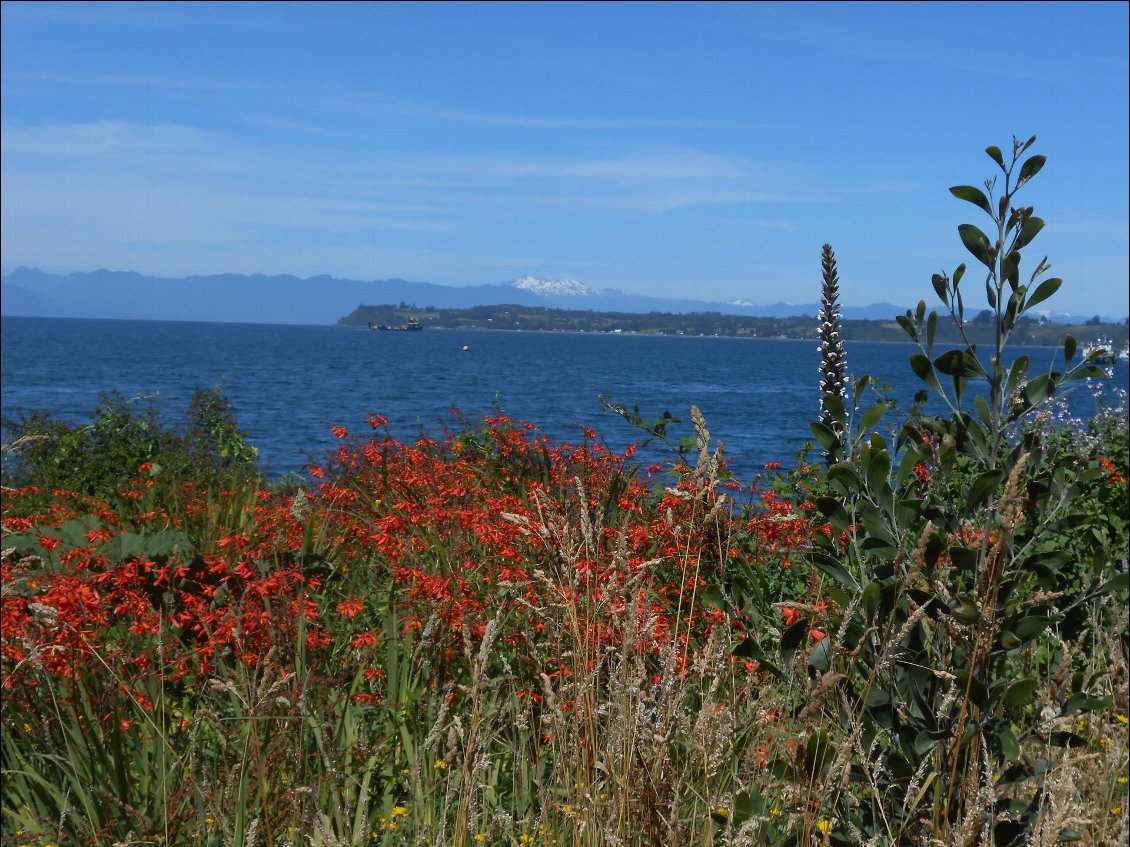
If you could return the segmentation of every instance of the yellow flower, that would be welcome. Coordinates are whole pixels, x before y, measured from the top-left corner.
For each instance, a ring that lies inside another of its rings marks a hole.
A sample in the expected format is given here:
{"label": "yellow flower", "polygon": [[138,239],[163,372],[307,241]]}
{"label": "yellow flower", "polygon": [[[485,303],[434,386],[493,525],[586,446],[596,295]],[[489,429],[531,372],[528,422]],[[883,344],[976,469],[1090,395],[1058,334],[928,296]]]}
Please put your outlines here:
{"label": "yellow flower", "polygon": [[729,815],[729,811],[727,807],[723,806],[719,806],[714,810],[717,815],[725,817]]}
{"label": "yellow flower", "polygon": [[773,817],[780,816],[782,811],[778,808],[771,808],[769,814]]}
{"label": "yellow flower", "polygon": [[534,841],[534,837],[527,833],[523,833],[519,839],[519,844],[529,844]]}
{"label": "yellow flower", "polygon": [[1119,723],[1126,725],[1130,722],[1130,718],[1125,714],[1118,714],[1116,718]]}
{"label": "yellow flower", "polygon": [[477,843],[482,843],[486,841],[486,835],[482,833],[477,833],[474,837],[474,841],[479,842]]}
{"label": "yellow flower", "polygon": [[1110,808],[1110,814],[1116,816],[1121,814],[1122,810],[1122,805],[1116,805]]}
{"label": "yellow flower", "polygon": [[1120,785],[1126,785],[1128,780],[1126,776],[1119,776],[1117,779],[1117,783]]}
{"label": "yellow flower", "polygon": [[821,833],[828,836],[832,831],[832,825],[830,821],[821,819],[816,824],[816,829]]}
{"label": "yellow flower", "polygon": [[393,808],[391,814],[392,818],[401,817],[405,817],[410,813],[406,807],[397,805]]}
{"label": "yellow flower", "polygon": [[434,763],[432,767],[436,770],[446,770],[447,766],[446,762],[442,759],[437,758]]}

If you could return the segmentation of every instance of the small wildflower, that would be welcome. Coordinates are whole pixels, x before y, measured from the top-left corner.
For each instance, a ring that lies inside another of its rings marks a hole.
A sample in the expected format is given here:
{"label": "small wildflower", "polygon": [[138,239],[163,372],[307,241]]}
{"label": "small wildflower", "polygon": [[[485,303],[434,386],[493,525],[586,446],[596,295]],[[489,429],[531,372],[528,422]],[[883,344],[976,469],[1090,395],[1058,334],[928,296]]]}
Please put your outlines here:
{"label": "small wildflower", "polygon": [[829,835],[832,831],[832,825],[830,821],[824,819],[817,821],[816,828],[819,832],[825,835]]}
{"label": "small wildflower", "polygon": [[486,841],[486,835],[482,833],[477,833],[474,837],[474,842],[482,843]]}
{"label": "small wildflower", "polygon": [[436,770],[445,770],[447,767],[445,760],[437,758],[432,767]]}
{"label": "small wildflower", "polygon": [[729,811],[727,807],[723,806],[719,806],[715,809],[715,813],[720,816],[725,817],[729,816]]}
{"label": "small wildflower", "polygon": [[1120,724],[1127,725],[1130,721],[1130,717],[1125,714],[1119,714],[1115,717]]}
{"label": "small wildflower", "polygon": [[1110,814],[1114,816],[1119,816],[1122,812],[1122,807],[1119,803],[1119,805],[1115,805],[1110,808]]}
{"label": "small wildflower", "polygon": [[398,805],[392,809],[391,816],[394,818],[407,816],[410,813],[406,807]]}

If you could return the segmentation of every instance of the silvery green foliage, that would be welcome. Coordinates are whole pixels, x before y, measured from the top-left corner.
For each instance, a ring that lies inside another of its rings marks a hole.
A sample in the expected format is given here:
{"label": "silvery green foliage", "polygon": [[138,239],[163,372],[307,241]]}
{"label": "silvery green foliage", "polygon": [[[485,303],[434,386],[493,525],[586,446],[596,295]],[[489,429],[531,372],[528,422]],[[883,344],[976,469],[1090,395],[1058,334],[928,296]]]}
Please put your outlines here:
{"label": "silvery green foliage", "polygon": [[[1128,575],[1118,570],[1126,546],[1115,529],[1106,529],[1108,485],[1096,465],[1054,445],[1042,429],[1060,385],[1100,374],[1092,357],[1078,361],[1074,338],[1065,339],[1063,371],[1030,374],[1028,357],[1005,358],[1004,348],[1020,316],[1056,292],[1060,279],[1040,280],[1050,266],[1044,257],[1021,283],[1021,252],[1045,226],[1031,208],[1014,205],[1014,196],[1044,167],[1044,156],[1023,157],[1036,138],[1014,142],[1011,162],[994,146],[986,150],[1004,176],[998,198],[996,181],[950,189],[952,194],[981,208],[993,221],[991,236],[969,223],[958,226],[959,239],[984,270],[985,291],[995,324],[995,342],[986,357],[964,333],[965,266],[933,277],[933,285],[964,341],[957,349],[934,351],[937,316],[922,303],[898,321],[920,350],[909,361],[914,372],[949,406],[949,417],[928,417],[912,411],[893,444],[878,428],[889,407],[883,401],[866,410],[845,409],[840,394],[825,391],[822,410],[834,418],[811,426],[831,461],[823,493],[813,497],[814,542],[808,560],[824,576],[823,590],[830,605],[826,635],[812,647],[806,620],[783,630],[779,647],[785,672],[803,672],[830,693],[819,707],[832,729],[809,737],[802,759],[779,764],[788,774],[832,787],[821,799],[822,815],[874,844],[916,843],[929,837],[948,843],[968,827],[987,828],[995,845],[1027,843],[1045,798],[1036,753],[1058,745],[1078,745],[1073,734],[1053,730],[1038,708],[1040,696],[1056,718],[1107,707],[1111,700],[1100,679],[1070,666],[1074,658],[1060,646],[1084,637],[1103,597],[1114,592],[1124,603]],[[1058,673],[1068,681],[1053,692],[1043,683]],[[844,773],[862,789],[845,790]],[[981,382],[983,391],[965,393],[969,384]],[[974,410],[962,407],[972,393]]]}

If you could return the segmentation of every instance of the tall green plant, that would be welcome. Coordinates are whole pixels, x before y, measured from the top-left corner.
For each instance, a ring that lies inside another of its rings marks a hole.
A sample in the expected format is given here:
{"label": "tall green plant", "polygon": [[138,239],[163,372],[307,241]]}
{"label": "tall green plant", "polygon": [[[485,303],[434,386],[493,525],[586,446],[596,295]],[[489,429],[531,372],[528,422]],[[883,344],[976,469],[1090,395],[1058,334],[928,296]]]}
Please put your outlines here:
{"label": "tall green plant", "polygon": [[[981,208],[993,221],[991,236],[969,223],[957,228],[963,244],[985,270],[985,293],[995,321],[994,345],[986,361],[965,334],[964,265],[932,282],[964,342],[957,350],[934,351],[937,316],[922,303],[898,321],[919,348],[910,367],[951,409],[948,419],[911,416],[894,445],[874,430],[888,408],[881,402],[857,416],[844,459],[828,469],[828,495],[817,498],[817,519],[830,525],[827,535],[819,534],[810,560],[830,581],[829,596],[836,604],[829,635],[807,654],[806,671],[821,681],[805,712],[822,709],[832,732],[813,734],[799,759],[783,766],[799,781],[822,788],[816,801],[836,827],[832,843],[977,843],[985,832],[996,845],[1021,844],[1032,834],[1045,800],[1040,761],[1049,745],[1075,744],[1078,738],[1057,728],[1054,718],[1108,705],[1102,677],[1073,673],[1066,645],[1083,633],[1087,616],[1103,594],[1126,589],[1126,573],[1116,574],[1108,558],[1098,557],[1092,579],[1073,584],[1063,580],[1064,543],[1074,519],[1070,493],[1092,472],[1068,457],[1046,451],[1039,427],[1023,427],[1061,385],[1097,371],[1089,361],[1075,362],[1075,341],[1065,339],[1064,370],[1031,375],[1027,356],[1008,361],[1004,350],[1019,317],[1058,291],[1060,279],[1039,280],[1050,267],[1045,257],[1021,283],[1021,252],[1045,226],[1031,208],[1015,205],[1016,194],[1043,168],[1044,156],[1023,157],[1035,139],[1014,143],[1010,161],[994,146],[986,151],[1004,175],[1000,197],[995,179],[978,188],[956,185],[950,193]],[[783,658],[790,659],[806,639],[807,625],[802,621],[781,634]],[[813,430],[828,451],[839,447],[833,427],[814,425]],[[973,415],[964,408],[970,384],[978,382]],[[836,424],[847,427],[847,413],[827,402],[840,416]],[[1045,684],[1056,674],[1066,681],[1061,687]]]}

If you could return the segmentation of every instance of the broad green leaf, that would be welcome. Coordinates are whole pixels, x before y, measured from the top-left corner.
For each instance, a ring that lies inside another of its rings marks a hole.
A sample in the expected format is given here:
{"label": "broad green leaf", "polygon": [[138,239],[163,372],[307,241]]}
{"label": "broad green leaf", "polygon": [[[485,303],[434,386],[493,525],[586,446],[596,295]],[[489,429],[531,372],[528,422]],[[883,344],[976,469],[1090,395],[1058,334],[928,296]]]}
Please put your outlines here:
{"label": "broad green leaf", "polygon": [[984,193],[976,187],[965,185],[951,187],[949,190],[952,194],[959,199],[972,203],[982,209],[992,217],[993,211],[988,199]]}
{"label": "broad green leaf", "polygon": [[928,357],[921,353],[916,353],[911,356],[910,361],[911,368],[918,377],[936,390],[940,390],[940,385],[934,370],[933,364]]}
{"label": "broad green leaf", "polygon": [[949,301],[948,292],[948,281],[945,276],[938,274],[933,274],[931,279],[932,285],[937,295],[942,302],[948,305]]}
{"label": "broad green leaf", "polygon": [[975,258],[991,270],[993,266],[993,252],[992,243],[984,233],[976,226],[969,224],[961,224],[958,228],[960,238],[967,249]]}
{"label": "broad green leaf", "polygon": [[1033,406],[1041,402],[1054,392],[1054,385],[1050,379],[1050,375],[1046,374],[1040,374],[1030,379],[1026,386],[1023,393],[1026,401],[1029,406]]}
{"label": "broad green leaf", "polygon": [[967,625],[973,623],[979,619],[981,615],[979,608],[973,602],[966,600],[962,600],[953,609],[953,616],[960,622]]}
{"label": "broad green leaf", "polygon": [[852,464],[845,462],[839,462],[829,467],[828,476],[833,482],[838,483],[838,487],[846,494],[853,496],[862,490],[862,481]]}
{"label": "broad green leaf", "polygon": [[830,669],[831,661],[830,638],[824,638],[810,651],[808,659],[808,664],[815,669],[821,672],[826,672]]}
{"label": "broad green leaf", "polygon": [[968,377],[985,376],[983,368],[974,355],[967,351],[951,350],[944,352],[934,360],[934,366],[939,372],[956,377]]}
{"label": "broad green leaf", "polygon": [[1022,704],[1031,700],[1033,695],[1037,689],[1039,684],[1037,680],[1029,677],[1018,681],[1010,685],[1005,692],[1001,699],[1001,705],[1008,709]]}
{"label": "broad green leaf", "polygon": [[851,528],[851,521],[846,511],[837,499],[832,497],[819,497],[814,501],[817,507],[833,526],[847,533]]}
{"label": "broad green leaf", "polygon": [[1010,628],[1011,632],[1022,642],[1030,642],[1050,627],[1052,620],[1046,616],[1033,614],[1023,617]]}
{"label": "broad green leaf", "polygon": [[885,449],[871,451],[871,458],[867,472],[867,480],[870,491],[876,494],[885,490],[890,472],[890,466],[889,455]]}
{"label": "broad green leaf", "polygon": [[921,457],[915,448],[909,446],[904,452],[899,464],[895,479],[896,486],[902,486],[919,463],[921,461]]}
{"label": "broad green leaf", "polygon": [[780,653],[783,666],[788,666],[797,650],[804,642],[807,637],[809,629],[809,623],[805,620],[800,620],[786,628],[783,632],[780,639]]}
{"label": "broad green leaf", "polygon": [[975,548],[954,545],[947,549],[951,560],[957,568],[971,572],[976,570],[979,553]]}
{"label": "broad green leaf", "polygon": [[1065,337],[1064,345],[1064,349],[1066,366],[1069,366],[1075,354],[1077,347],[1077,340],[1070,334]]}
{"label": "broad green leaf", "polygon": [[998,488],[1003,478],[1003,472],[999,469],[994,469],[985,472],[978,476],[971,485],[967,499],[965,514],[970,514],[994,493]]}
{"label": "broad green leaf", "polygon": [[910,315],[895,315],[896,322],[912,340],[918,340],[918,333],[915,325]]}
{"label": "broad green leaf", "polygon": [[869,430],[876,425],[889,410],[889,406],[886,402],[880,401],[865,411],[860,420],[859,429],[862,432]]}
{"label": "broad green leaf", "polygon": [[941,742],[947,740],[951,737],[951,731],[944,729],[937,730],[928,730],[920,732],[916,738],[914,744],[914,748],[917,753],[923,756],[929,752]]}
{"label": "broad green leaf", "polygon": [[1036,175],[1042,168],[1046,161],[1046,157],[1038,154],[1033,156],[1024,162],[1021,167],[1017,182],[1018,187]]}
{"label": "broad green leaf", "polygon": [[1107,708],[1111,703],[1113,698],[1106,696],[1093,696],[1085,692],[1080,692],[1069,697],[1060,713],[1060,717],[1066,717],[1081,711],[1096,711]]}
{"label": "broad green leaf", "polygon": [[984,424],[991,425],[992,421],[988,402],[982,393],[975,396],[975,407],[978,415]]}
{"label": "broad green leaf", "polygon": [[814,566],[842,585],[854,589],[858,588],[858,583],[836,558],[826,554],[814,553],[810,557]]}
{"label": "broad green leaf", "polygon": [[1024,247],[1034,239],[1045,226],[1045,222],[1041,219],[1037,217],[1028,217],[1024,221],[1019,232],[1016,237],[1013,244],[1013,249],[1018,250]]}
{"label": "broad green leaf", "polygon": [[1105,377],[1105,372],[1102,367],[1095,365],[1088,365],[1074,370],[1065,378],[1065,382],[1075,381],[1081,379],[1095,379]]}
{"label": "broad green leaf", "polygon": [[1003,170],[1005,166],[1002,152],[998,146],[988,146],[985,151]]}
{"label": "broad green leaf", "polygon": [[1000,745],[1002,753],[1007,761],[1014,763],[1020,761],[1020,746],[1017,737],[1010,727],[1006,726],[1001,728],[998,734],[998,741]]}
{"label": "broad green leaf", "polygon": [[810,428],[819,444],[825,449],[830,450],[841,445],[841,441],[834,431],[824,424],[820,422],[811,422]]}
{"label": "broad green leaf", "polygon": [[1101,585],[1092,592],[1096,596],[1100,596],[1107,593],[1116,593],[1126,591],[1130,585],[1130,573],[1123,571]]}
{"label": "broad green leaf", "polygon": [[1026,374],[1030,361],[1029,355],[1021,355],[1015,360],[1010,368],[1005,390],[1006,395],[1011,395],[1020,382]]}
{"label": "broad green leaf", "polygon": [[842,423],[846,420],[846,411],[841,397],[832,393],[828,393],[823,396],[821,400],[822,408],[826,411],[836,420]]}

